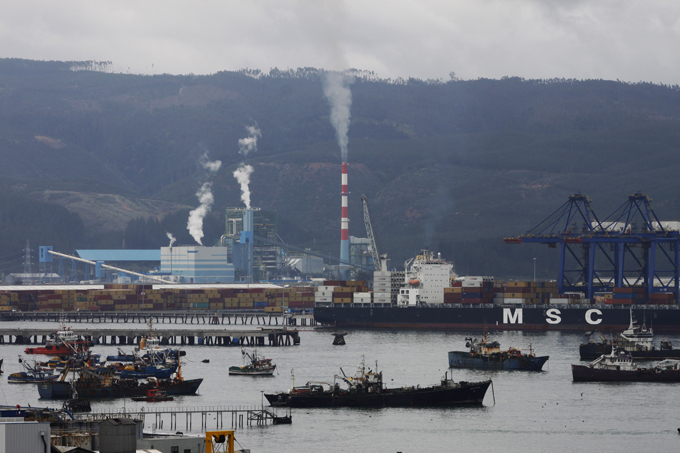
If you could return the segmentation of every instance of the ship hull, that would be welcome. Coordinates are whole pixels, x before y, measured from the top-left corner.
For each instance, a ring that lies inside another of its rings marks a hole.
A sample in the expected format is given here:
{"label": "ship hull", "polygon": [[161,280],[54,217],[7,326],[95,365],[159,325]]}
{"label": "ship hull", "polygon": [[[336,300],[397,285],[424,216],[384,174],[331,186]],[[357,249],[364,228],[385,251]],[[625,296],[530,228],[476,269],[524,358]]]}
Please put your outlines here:
{"label": "ship hull", "polygon": [[[427,329],[463,329],[467,330],[480,329],[509,330],[563,331],[590,331],[594,328],[602,329],[623,330],[629,326],[630,316],[630,306],[579,306],[573,305],[547,306],[502,306],[498,305],[470,306],[450,304],[422,307],[370,306],[371,305],[337,307],[333,306],[316,306],[314,310],[315,322],[332,325],[339,327]],[[680,309],[674,306],[637,306],[632,310],[635,316],[653,324],[655,331],[665,333],[680,333]]]}
{"label": "ship hull", "polygon": [[448,353],[449,365],[452,368],[478,369],[481,370],[503,370],[510,371],[514,370],[531,371],[542,371],[543,366],[549,357],[547,356],[533,357],[527,356],[507,358],[497,358],[489,356],[473,356],[467,352],[452,351]]}
{"label": "ship hull", "polygon": [[[639,350],[626,351],[631,355],[633,359],[640,360],[649,360],[680,359],[680,349],[661,350],[655,349],[656,350],[638,351]],[[609,355],[613,349],[610,343],[606,345],[599,343],[587,343],[580,346],[580,360],[587,360],[591,361],[596,359],[602,355]]]}
{"label": "ship hull", "polygon": [[273,376],[275,368],[267,369],[242,369],[239,367],[230,367],[228,374],[231,375],[235,375],[258,376]]}
{"label": "ship hull", "polygon": [[69,346],[65,345],[50,345],[26,348],[24,353],[29,354],[54,355],[61,356],[72,355],[77,352],[86,352],[93,343],[86,341],[77,341],[79,342],[73,343]]}
{"label": "ship hull", "polygon": [[332,392],[323,392],[291,395],[285,394],[264,394],[272,406],[283,406],[301,408],[359,407],[427,407],[469,405],[482,405],[485,394],[492,381],[484,381],[473,383],[461,383],[461,387],[442,387],[386,389],[379,393],[350,393],[336,394]]}
{"label": "ship hull", "polygon": [[[147,383],[140,384],[135,381],[131,381],[120,385],[109,386],[109,387],[89,385],[76,385],[76,389],[79,397],[84,398],[112,398],[135,397],[146,396],[148,390],[156,388],[155,384]],[[162,381],[158,381],[158,389],[165,392],[168,395],[192,395],[196,393],[203,379],[194,379],[192,380],[186,380],[176,383]],[[71,382],[45,382],[37,385],[40,398],[55,399],[67,399],[71,398]]]}
{"label": "ship hull", "polygon": [[591,368],[585,365],[572,365],[572,374],[574,382],[660,382],[675,383],[680,382],[680,371],[676,370],[652,371],[654,370],[641,369],[629,371]]}

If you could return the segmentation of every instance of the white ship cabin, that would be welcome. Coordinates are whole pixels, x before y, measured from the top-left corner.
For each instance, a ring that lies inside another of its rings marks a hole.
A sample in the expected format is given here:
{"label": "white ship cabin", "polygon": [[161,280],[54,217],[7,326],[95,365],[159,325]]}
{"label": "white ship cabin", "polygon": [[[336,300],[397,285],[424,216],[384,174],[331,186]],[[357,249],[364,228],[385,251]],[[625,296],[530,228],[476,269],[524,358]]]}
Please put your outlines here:
{"label": "white ship cabin", "polygon": [[601,356],[597,359],[589,364],[590,368],[604,369],[608,370],[629,371],[635,370],[638,366],[632,361],[632,356],[628,354],[623,350],[617,350],[615,347],[610,354]]}
{"label": "white ship cabin", "polygon": [[62,329],[57,331],[54,338],[53,343],[59,344],[64,343],[72,343],[77,341],[78,337],[73,331],[66,327],[62,327]]}
{"label": "white ship cabin", "polygon": [[163,349],[161,346],[161,338],[154,336],[147,337],[143,337],[140,343],[139,349],[142,350],[150,351]]}
{"label": "white ship cabin", "polygon": [[397,300],[398,305],[405,306],[414,306],[422,303],[429,304],[442,304],[444,301],[444,288],[451,287],[451,278],[457,275],[452,271],[453,265],[442,258],[439,252],[435,257],[435,253],[425,249],[422,254],[413,259],[408,260],[405,264],[405,286],[400,289]]}

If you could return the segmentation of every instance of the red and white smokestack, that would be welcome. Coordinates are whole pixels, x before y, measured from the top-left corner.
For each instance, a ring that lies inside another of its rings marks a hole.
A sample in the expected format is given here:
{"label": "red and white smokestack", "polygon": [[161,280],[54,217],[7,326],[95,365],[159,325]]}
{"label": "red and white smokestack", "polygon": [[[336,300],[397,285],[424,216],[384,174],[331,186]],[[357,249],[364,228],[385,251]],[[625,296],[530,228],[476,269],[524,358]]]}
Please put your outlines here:
{"label": "red and white smokestack", "polygon": [[[340,258],[342,261],[349,262],[349,234],[348,227],[349,223],[348,210],[348,163],[344,162],[342,164],[342,181],[341,179],[342,187],[341,196],[342,200],[341,221],[341,241]],[[341,264],[340,266],[342,278],[348,279],[347,264]]]}

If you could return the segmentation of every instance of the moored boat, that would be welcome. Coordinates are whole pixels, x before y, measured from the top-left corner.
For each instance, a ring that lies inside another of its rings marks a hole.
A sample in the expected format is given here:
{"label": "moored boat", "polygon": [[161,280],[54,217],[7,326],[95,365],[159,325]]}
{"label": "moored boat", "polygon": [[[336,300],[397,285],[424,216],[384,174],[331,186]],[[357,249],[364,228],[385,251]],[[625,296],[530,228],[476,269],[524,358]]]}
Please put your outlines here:
{"label": "moored boat", "polygon": [[[187,380],[182,377],[181,365],[178,365],[175,375],[169,379],[158,379],[151,376],[144,381],[133,378],[121,378],[115,374],[115,370],[107,368],[90,369],[87,365],[77,372],[78,376],[70,382],[63,380],[45,382],[37,385],[40,398],[66,399],[71,398],[74,392],[84,398],[105,398],[138,397],[146,396],[148,390],[157,389],[164,392],[168,395],[191,395],[196,393],[203,379],[193,379]],[[68,373],[70,369],[66,368],[63,373]]]}
{"label": "moored boat", "polygon": [[[335,375],[333,383],[308,382],[305,386],[292,388],[288,391],[265,395],[271,406],[308,407],[424,407],[467,405],[482,405],[486,391],[491,384],[491,380],[476,382],[454,382],[446,373],[440,384],[426,387],[416,386],[389,388],[384,386],[382,372],[378,372],[376,362],[376,371],[366,370],[363,364],[355,376],[351,377]],[[347,387],[341,387],[338,381],[344,382]]]}
{"label": "moored boat", "polygon": [[69,356],[78,353],[87,351],[92,346],[92,342],[81,339],[69,328],[62,324],[59,330],[57,331],[48,338],[44,346],[30,347],[25,349],[25,354],[39,354],[65,356]]}
{"label": "moored boat", "polygon": [[8,376],[8,383],[37,383],[55,380],[59,378],[59,375],[54,373],[54,370],[50,369],[46,369],[40,366],[36,363],[31,364],[19,357],[19,362],[26,371],[17,372],[13,373]]}
{"label": "moored boat", "polygon": [[531,347],[529,349],[529,353],[523,353],[520,349],[512,348],[501,351],[499,341],[493,341],[489,342],[485,333],[483,340],[466,338],[466,345],[470,351],[452,351],[448,352],[449,367],[454,368],[482,369],[487,370],[511,370],[542,371],[542,367],[549,358],[549,356],[536,356]]}
{"label": "moored boat", "polygon": [[[631,308],[630,313],[630,323],[627,329],[613,337],[611,341],[596,330],[587,334],[588,338],[588,342],[580,345],[579,349],[581,360],[593,360],[601,356],[611,354],[612,348],[625,349],[635,360],[647,360],[680,359],[680,350],[674,349],[670,340],[661,340],[658,349],[654,343],[654,335],[652,327],[647,328],[644,316],[642,325],[638,324]],[[600,338],[598,342],[594,337]]]}
{"label": "moored boat", "polygon": [[147,390],[146,396],[136,397],[132,397],[132,401],[156,402],[168,401],[172,401],[175,399],[171,396],[167,396],[167,392],[156,389]]}
{"label": "moored boat", "polygon": [[624,350],[616,349],[611,353],[600,357],[588,365],[572,365],[573,382],[680,382],[680,371],[678,367],[678,361],[665,359],[653,366],[642,368],[635,363],[632,356]]}
{"label": "moored boat", "polygon": [[255,350],[251,353],[241,350],[243,357],[246,362],[245,366],[233,366],[229,367],[229,375],[239,375],[262,376],[270,376],[274,373],[276,366],[269,357],[262,357],[257,354],[257,350]]}
{"label": "moored boat", "polygon": [[[117,398],[146,396],[148,390],[157,388],[169,395],[192,395],[196,393],[203,379],[180,380],[174,379],[151,381],[140,381],[136,379],[118,379],[111,375],[98,378],[76,380],[75,389],[79,396],[90,399],[95,398]],[[72,394],[72,386],[71,382],[55,381],[41,383],[37,385],[40,398],[57,399],[70,399]]]}

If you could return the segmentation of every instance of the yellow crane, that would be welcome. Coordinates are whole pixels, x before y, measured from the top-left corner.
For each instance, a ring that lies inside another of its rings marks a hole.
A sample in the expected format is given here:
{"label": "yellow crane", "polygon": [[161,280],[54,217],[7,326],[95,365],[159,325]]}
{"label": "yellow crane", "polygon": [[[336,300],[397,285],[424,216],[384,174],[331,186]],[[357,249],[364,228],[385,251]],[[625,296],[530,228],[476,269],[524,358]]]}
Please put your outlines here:
{"label": "yellow crane", "polygon": [[206,431],[205,436],[206,453],[216,453],[221,452],[230,453],[234,453],[234,430],[224,431]]}

